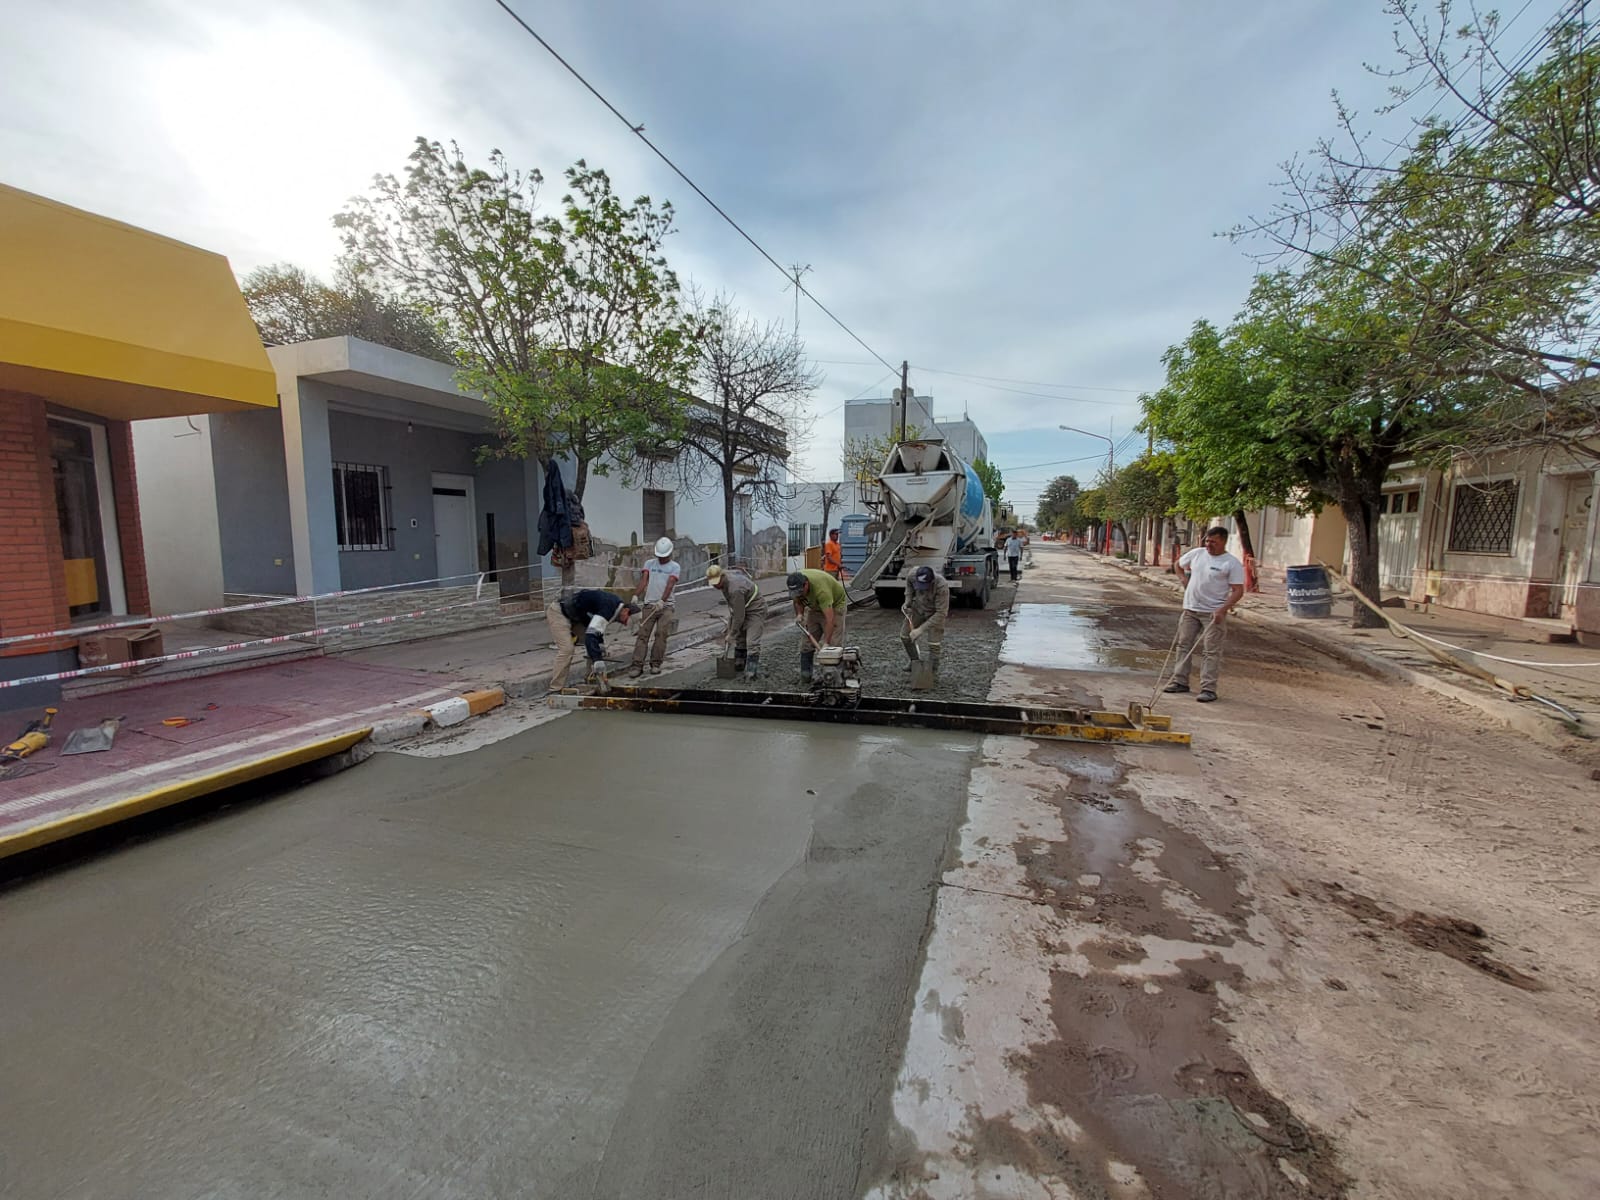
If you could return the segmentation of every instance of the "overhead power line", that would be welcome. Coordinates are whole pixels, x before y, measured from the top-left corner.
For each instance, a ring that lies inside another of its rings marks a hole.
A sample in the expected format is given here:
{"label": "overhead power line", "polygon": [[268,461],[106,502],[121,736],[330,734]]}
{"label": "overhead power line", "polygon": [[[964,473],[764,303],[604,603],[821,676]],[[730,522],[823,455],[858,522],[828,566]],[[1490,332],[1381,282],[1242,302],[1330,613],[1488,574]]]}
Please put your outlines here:
{"label": "overhead power line", "polygon": [[[978,381],[1075,390],[1105,391],[1141,395],[1142,390],[1099,385],[1090,385],[1037,381],[973,374],[915,365],[914,370]],[[873,365],[857,360],[819,360],[813,360],[824,365],[857,366]],[[1046,398],[1073,399],[1065,396],[1060,397],[1047,396]]]}
{"label": "overhead power line", "polygon": [[794,287],[878,362],[893,372],[898,369],[869,345],[799,281],[798,273],[786,268],[734,219],[644,133],[645,126],[629,119],[504,0],[495,0],[496,4],[532,37],[664,163],[715,211],[730,226],[782,275],[788,284]]}

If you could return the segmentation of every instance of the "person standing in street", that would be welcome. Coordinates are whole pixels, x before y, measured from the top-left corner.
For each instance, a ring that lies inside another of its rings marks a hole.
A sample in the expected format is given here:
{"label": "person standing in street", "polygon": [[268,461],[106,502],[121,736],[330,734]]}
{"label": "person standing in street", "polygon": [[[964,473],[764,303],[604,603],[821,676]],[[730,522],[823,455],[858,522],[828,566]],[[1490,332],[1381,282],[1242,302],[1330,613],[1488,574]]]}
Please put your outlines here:
{"label": "person standing in street", "polygon": [[1220,526],[1207,530],[1202,545],[1185,553],[1175,565],[1185,588],[1176,649],[1178,659],[1165,693],[1189,693],[1193,656],[1198,645],[1201,656],[1201,689],[1195,699],[1206,704],[1216,700],[1228,615],[1241,600],[1245,591],[1245,570],[1241,561],[1226,551],[1228,531]]}
{"label": "person standing in street", "polygon": [[1021,559],[1025,546],[1020,530],[1013,530],[1005,543],[1005,552],[1008,563],[1011,581],[1015,582],[1020,579],[1020,567]]}
{"label": "person standing in street", "polygon": [[811,636],[801,643],[801,676],[804,683],[811,683],[816,648],[811,638],[822,645],[843,646],[848,598],[846,590],[840,582],[823,571],[808,569],[789,574],[786,581],[787,589],[794,606],[795,619]]}
{"label": "person standing in street", "polygon": [[901,639],[908,656],[907,670],[911,662],[920,657],[918,644],[925,633],[933,672],[937,677],[942,655],[942,644],[950,607],[950,590],[948,582],[929,566],[919,566],[913,571],[908,582]]}
{"label": "person standing in street", "polygon": [[645,672],[647,653],[649,658],[648,670],[652,675],[661,673],[674,610],[673,593],[681,576],[681,567],[673,558],[674,544],[668,537],[661,537],[654,546],[654,557],[644,564],[633,598],[635,602],[643,601],[643,615],[637,630],[629,677],[638,677]]}
{"label": "person standing in street", "polygon": [[822,548],[822,566],[824,571],[836,579],[842,578],[842,546],[840,542],[840,530],[836,528],[828,531],[828,537]]}
{"label": "person standing in street", "polygon": [[729,610],[728,626],[723,645],[723,653],[732,648],[735,652],[735,667],[744,671],[745,680],[759,679],[760,642],[764,630],[765,614],[757,583],[743,571],[713,565],[707,568],[706,583],[722,593]]}
{"label": "person standing in street", "polygon": [[553,601],[546,606],[546,617],[550,635],[556,646],[556,657],[549,683],[549,691],[558,691],[564,688],[578,638],[583,637],[591,676],[597,674],[604,680],[605,651],[603,638],[606,627],[613,620],[626,627],[630,617],[639,611],[637,605],[625,602],[613,593],[598,589],[582,589],[566,598]]}

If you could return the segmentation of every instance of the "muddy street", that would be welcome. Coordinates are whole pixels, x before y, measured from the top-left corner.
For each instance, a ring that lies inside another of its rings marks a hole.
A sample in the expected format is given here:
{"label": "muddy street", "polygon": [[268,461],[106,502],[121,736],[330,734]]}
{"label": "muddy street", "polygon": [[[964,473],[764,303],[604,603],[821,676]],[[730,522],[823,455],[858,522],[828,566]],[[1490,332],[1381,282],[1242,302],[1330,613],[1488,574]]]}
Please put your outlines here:
{"label": "muddy street", "polygon": [[[894,1110],[914,1146],[873,1196],[1335,1197],[1590,1196],[1600,1175],[1600,1059],[1589,1033],[1599,985],[1594,787],[1585,770],[1406,685],[1360,676],[1265,627],[1234,619],[1217,705],[1156,696],[1195,740],[1192,752],[985,741],[957,859],[942,886]],[[1177,618],[1171,600],[1088,556],[1055,549],[1023,583],[992,694],[1119,706],[1149,700]]]}

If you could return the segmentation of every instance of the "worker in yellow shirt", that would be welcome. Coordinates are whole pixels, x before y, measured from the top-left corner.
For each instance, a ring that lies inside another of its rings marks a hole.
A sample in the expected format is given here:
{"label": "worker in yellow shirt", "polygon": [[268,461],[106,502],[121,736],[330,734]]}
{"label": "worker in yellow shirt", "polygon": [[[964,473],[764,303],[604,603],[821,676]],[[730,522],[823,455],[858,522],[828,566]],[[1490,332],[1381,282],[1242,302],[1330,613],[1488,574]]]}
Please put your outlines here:
{"label": "worker in yellow shirt", "polygon": [[791,573],[786,580],[788,593],[793,603],[796,621],[811,635],[801,645],[801,676],[804,683],[811,683],[816,645],[843,646],[848,595],[845,588],[837,579],[823,571],[807,569]]}

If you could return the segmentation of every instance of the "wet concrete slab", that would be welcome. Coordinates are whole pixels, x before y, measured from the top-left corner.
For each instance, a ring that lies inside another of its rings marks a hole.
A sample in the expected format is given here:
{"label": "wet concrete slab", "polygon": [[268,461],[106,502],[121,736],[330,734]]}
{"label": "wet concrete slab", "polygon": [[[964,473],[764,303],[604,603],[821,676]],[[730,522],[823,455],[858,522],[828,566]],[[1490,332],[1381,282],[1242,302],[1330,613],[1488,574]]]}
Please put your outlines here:
{"label": "wet concrete slab", "polygon": [[890,1093],[937,878],[964,805],[975,741],[917,732],[860,736],[848,728],[580,712],[467,755],[432,761],[382,754],[355,771],[0,890],[0,1194],[24,1200],[74,1196],[429,1197],[844,1196],[858,1193],[888,1156]]}

